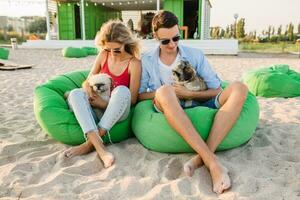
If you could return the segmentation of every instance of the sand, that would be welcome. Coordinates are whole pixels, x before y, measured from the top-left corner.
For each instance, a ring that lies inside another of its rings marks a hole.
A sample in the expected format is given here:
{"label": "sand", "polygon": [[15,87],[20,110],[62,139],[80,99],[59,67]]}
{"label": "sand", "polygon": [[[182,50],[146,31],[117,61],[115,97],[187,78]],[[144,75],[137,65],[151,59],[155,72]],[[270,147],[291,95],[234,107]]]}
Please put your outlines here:
{"label": "sand", "polygon": [[[70,147],[53,140],[43,132],[35,119],[33,111],[33,91],[36,86],[60,74],[90,68],[96,56],[77,59],[62,58],[60,50],[32,50],[21,49],[11,50],[10,57],[11,61],[22,64],[35,64],[32,69],[12,71],[0,71],[0,189],[0,199],[146,199],[267,199],[283,199],[292,200],[300,199],[300,97],[287,99],[281,98],[257,98],[261,109],[259,124],[253,137],[248,143],[232,150],[217,153],[218,158],[229,169],[233,188],[218,196],[212,191],[211,180],[207,169],[203,167],[197,170],[192,178],[186,176],[182,169],[184,163],[191,158],[194,154],[163,154],[147,150],[134,138],[125,141],[120,143],[108,146],[108,150],[115,154],[116,162],[111,168],[105,169],[94,151],[87,155],[68,159],[63,156],[63,152]],[[273,64],[287,63],[292,69],[300,71],[300,59],[295,56],[281,55],[241,54],[237,56],[207,56],[210,62],[223,80],[231,81],[240,80],[242,74],[248,70]]]}

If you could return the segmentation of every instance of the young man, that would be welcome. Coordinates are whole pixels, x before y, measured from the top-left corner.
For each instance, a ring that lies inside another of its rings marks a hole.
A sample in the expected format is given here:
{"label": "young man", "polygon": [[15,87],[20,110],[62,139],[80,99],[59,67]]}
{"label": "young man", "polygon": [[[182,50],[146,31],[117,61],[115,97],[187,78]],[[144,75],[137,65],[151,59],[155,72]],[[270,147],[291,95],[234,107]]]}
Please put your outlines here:
{"label": "young man", "polygon": [[[160,43],[159,47],[153,51],[142,56],[142,75],[141,84],[139,92],[139,100],[154,99],[154,108],[159,112],[163,113],[171,127],[186,140],[186,141],[198,154],[184,165],[184,170],[187,175],[192,176],[195,169],[199,167],[203,164],[209,169],[213,184],[213,191],[219,194],[223,192],[231,186],[227,170],[218,160],[214,152],[223,139],[231,129],[239,116],[248,92],[247,87],[239,82],[235,82],[222,91],[221,82],[217,75],[213,70],[201,50],[199,50],[183,46],[179,44],[180,35],[177,18],[173,13],[166,11],[162,11],[155,15],[152,22],[153,34]],[[215,117],[213,125],[206,143],[203,140],[197,132],[181,106],[182,101],[192,99],[198,105],[219,109]],[[185,60],[195,67],[197,72],[204,80],[208,87],[206,91],[193,92],[186,89],[182,86],[174,84],[172,78],[172,67],[180,60]]]}

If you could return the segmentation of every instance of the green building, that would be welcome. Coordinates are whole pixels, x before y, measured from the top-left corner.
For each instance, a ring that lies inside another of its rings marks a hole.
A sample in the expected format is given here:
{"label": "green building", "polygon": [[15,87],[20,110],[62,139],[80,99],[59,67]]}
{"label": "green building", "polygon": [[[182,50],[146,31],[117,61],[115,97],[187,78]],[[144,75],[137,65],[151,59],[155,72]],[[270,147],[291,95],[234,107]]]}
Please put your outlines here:
{"label": "green building", "polygon": [[[188,29],[187,34],[187,38],[207,39],[209,35],[210,9],[211,5],[209,0],[47,0],[47,20],[48,34],[50,39],[69,40],[88,40],[93,39],[103,23],[111,19],[131,19],[138,22],[143,27],[135,28],[139,31],[149,32],[149,26],[154,13],[158,10],[167,10],[171,11],[177,15],[180,21],[180,26]],[[184,38],[184,31],[182,33]],[[124,20],[125,23],[128,22]]]}

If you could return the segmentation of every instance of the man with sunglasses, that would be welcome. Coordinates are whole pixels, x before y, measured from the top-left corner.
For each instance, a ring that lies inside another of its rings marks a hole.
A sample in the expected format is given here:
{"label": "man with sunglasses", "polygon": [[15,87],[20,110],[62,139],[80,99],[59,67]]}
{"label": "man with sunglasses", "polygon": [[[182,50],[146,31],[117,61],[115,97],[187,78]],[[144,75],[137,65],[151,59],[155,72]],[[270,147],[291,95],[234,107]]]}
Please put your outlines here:
{"label": "man with sunglasses", "polygon": [[[231,184],[227,169],[219,162],[214,152],[223,139],[228,133],[238,118],[242,108],[248,92],[247,87],[243,84],[239,82],[234,82],[223,90],[221,87],[221,81],[208,62],[201,50],[179,45],[180,35],[178,24],[178,19],[172,12],[166,11],[161,11],[154,16],[152,23],[153,32],[155,37],[160,43],[158,48],[142,56],[142,72],[141,85],[139,91],[139,100],[153,99],[155,109],[159,112],[163,113],[171,127],[186,140],[186,142],[199,154],[184,164],[184,170],[187,175],[192,176],[195,169],[204,164],[210,172],[213,184],[213,191],[219,194],[230,188]],[[215,116],[213,125],[210,131],[206,144],[198,133],[185,113],[179,100],[192,100],[197,103],[196,105],[206,106],[215,109],[219,109]],[[207,91],[189,91],[184,87],[173,83],[172,76],[172,69],[179,60],[186,60],[193,66],[198,74],[203,77],[205,82],[208,87]]]}

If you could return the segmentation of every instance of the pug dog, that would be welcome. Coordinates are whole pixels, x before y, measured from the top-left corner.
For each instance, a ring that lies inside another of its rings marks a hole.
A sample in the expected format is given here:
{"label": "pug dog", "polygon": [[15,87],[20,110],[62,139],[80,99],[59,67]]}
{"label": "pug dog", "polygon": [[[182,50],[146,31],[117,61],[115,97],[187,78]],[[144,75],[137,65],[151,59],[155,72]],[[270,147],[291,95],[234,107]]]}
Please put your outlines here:
{"label": "pug dog", "polygon": [[[196,71],[192,65],[187,61],[180,61],[172,70],[172,75],[174,80],[176,84],[182,85],[188,89],[188,90],[195,91],[202,91],[207,90],[207,86],[203,78],[197,75]],[[189,107],[192,106],[192,100],[186,100],[184,105],[185,107]]]}
{"label": "pug dog", "polygon": [[188,90],[195,91],[200,91],[207,90],[207,86],[205,83],[203,78],[197,75],[196,71],[188,61],[180,61],[178,65],[175,66],[172,70],[173,79],[174,79],[176,83],[182,85],[188,89]]}

